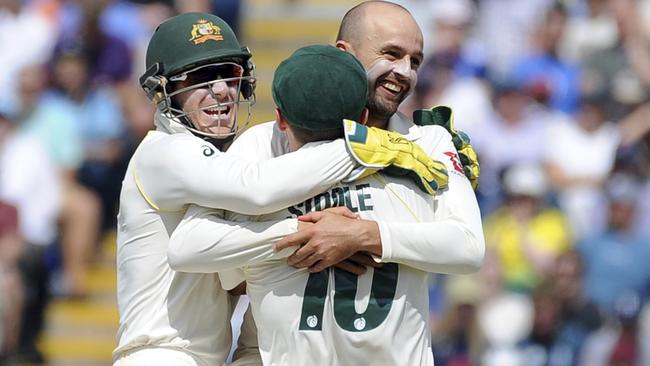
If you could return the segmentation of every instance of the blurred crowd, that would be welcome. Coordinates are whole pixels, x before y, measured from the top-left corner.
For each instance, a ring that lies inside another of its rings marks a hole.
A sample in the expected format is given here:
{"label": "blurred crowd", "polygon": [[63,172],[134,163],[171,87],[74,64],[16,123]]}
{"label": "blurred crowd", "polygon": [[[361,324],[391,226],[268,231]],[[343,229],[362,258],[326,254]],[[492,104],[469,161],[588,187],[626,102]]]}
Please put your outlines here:
{"label": "blurred crowd", "polygon": [[[478,193],[488,248],[482,272],[468,276],[433,275],[430,288],[434,358],[438,366],[499,365],[650,365],[650,91],[650,0],[405,0],[397,1],[412,11],[423,29],[426,55],[414,92],[402,106],[403,113],[444,103],[454,108],[455,126],[469,134],[479,156],[482,172]],[[153,110],[136,81],[141,72],[146,44],[156,25],[177,12],[197,10],[217,13],[239,32],[239,0],[0,0],[0,251],[0,361],[42,362],[36,341],[44,323],[43,312],[51,295],[80,300],[87,295],[86,273],[104,234],[113,229],[121,179],[133,149],[152,126]]]}
{"label": "blurred crowd", "polygon": [[419,16],[428,50],[415,91],[402,110],[406,113],[439,104],[453,106],[457,128],[469,133],[483,169],[478,190],[487,247],[486,261],[480,273],[470,276],[433,276],[431,291],[433,350],[437,365],[586,365],[650,365],[650,265],[650,165],[650,2],[641,0],[479,0],[402,1]]}
{"label": "blurred crowd", "polygon": [[[216,11],[217,2],[205,0],[162,1],[62,0],[1,0],[0,5],[0,145],[0,364],[39,364],[45,362],[37,346],[38,337],[44,326],[44,310],[53,296],[82,301],[88,294],[87,275],[88,267],[100,252],[99,245],[103,236],[114,229],[119,192],[126,165],[135,147],[152,126],[153,110],[136,80],[142,72],[145,47],[156,25],[180,11]],[[219,1],[219,11],[234,27],[238,26],[239,1]]]}

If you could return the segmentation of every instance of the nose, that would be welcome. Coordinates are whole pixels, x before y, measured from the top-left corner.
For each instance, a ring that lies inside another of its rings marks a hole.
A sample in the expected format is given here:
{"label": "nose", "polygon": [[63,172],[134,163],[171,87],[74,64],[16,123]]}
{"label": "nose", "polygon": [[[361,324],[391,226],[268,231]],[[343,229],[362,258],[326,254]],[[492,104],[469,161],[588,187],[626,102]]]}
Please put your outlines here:
{"label": "nose", "polygon": [[409,56],[405,56],[405,57],[395,61],[394,62],[393,72],[404,78],[409,78],[411,75],[411,61]]}
{"label": "nose", "polygon": [[210,89],[212,95],[215,99],[220,101],[224,99],[228,94],[228,90],[229,90],[227,83],[223,81],[219,81],[215,83],[214,83]]}

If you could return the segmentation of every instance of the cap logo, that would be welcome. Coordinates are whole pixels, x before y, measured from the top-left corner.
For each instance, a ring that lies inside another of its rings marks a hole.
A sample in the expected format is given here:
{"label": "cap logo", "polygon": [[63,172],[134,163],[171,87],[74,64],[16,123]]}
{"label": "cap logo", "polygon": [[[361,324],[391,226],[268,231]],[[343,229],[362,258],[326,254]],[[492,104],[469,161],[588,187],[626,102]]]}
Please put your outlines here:
{"label": "cap logo", "polygon": [[221,34],[221,29],[210,21],[201,18],[198,22],[192,25],[191,35],[192,37],[188,40],[194,42],[196,45],[201,44],[209,40],[219,41],[223,40],[223,36]]}

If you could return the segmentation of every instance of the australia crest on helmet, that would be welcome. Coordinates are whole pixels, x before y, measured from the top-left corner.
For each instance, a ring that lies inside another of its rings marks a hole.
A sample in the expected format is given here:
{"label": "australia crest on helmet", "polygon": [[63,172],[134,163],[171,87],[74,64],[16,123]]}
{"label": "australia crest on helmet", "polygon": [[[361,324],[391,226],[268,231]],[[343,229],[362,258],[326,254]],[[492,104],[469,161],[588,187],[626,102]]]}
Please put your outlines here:
{"label": "australia crest on helmet", "polygon": [[188,40],[193,42],[198,45],[210,40],[219,41],[223,40],[223,36],[221,34],[221,28],[209,21],[205,19],[199,19],[196,23],[192,25],[191,36],[192,37]]}

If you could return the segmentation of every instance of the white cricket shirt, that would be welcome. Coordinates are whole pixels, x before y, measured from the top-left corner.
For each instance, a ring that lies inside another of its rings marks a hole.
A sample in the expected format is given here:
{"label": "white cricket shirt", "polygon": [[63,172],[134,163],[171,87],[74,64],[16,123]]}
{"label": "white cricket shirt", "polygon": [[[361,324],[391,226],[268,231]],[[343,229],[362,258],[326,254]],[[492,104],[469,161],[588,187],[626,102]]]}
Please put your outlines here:
{"label": "white cricket shirt", "polygon": [[[302,201],[326,189],[349,174],[355,166],[353,159],[347,154],[344,141],[339,140],[313,150],[287,155],[260,163],[223,153],[207,142],[193,135],[178,123],[170,120],[157,112],[155,120],[156,130],[150,132],[136,150],[129,164],[122,186],[117,233],[117,294],[120,322],[117,338],[118,345],[113,354],[115,359],[137,347],[161,347],[177,349],[189,353],[206,365],[222,365],[231,347],[230,300],[214,273],[179,273],[170,268],[167,255],[170,235],[184,215],[189,203],[250,214],[268,213]],[[277,174],[288,167],[300,167],[301,174]],[[326,167],[309,163],[316,160],[326,162]],[[290,184],[294,189],[290,193],[285,188]]]}
{"label": "white cricket shirt", "polygon": [[[410,180],[376,175],[348,184],[340,184],[325,192],[303,202],[272,214],[254,217],[226,213],[226,219],[260,221],[232,223],[223,219],[223,213],[192,205],[171,239],[170,260],[183,271],[223,271],[221,280],[227,288],[245,278],[258,330],[260,350],[265,365],[347,365],[358,364],[407,365],[433,365],[430,343],[427,282],[428,272],[465,273],[475,271],[481,263],[484,251],[484,243],[478,206],[469,182],[457,168],[457,157],[448,132],[437,126],[415,127],[398,114],[391,121],[391,128],[418,142],[433,157],[446,163],[450,173],[449,189],[435,198],[422,193]],[[357,277],[338,270],[325,271],[311,276],[306,270],[289,267],[285,259],[293,250],[274,253],[271,245],[292,231],[286,227],[294,220],[281,220],[314,210],[342,204],[360,214],[362,218],[378,221],[382,238],[384,267]],[[232,147],[236,153],[248,152],[262,159],[281,154],[287,145],[272,122],[251,128]],[[300,149],[313,149],[315,144],[309,144]]]}

